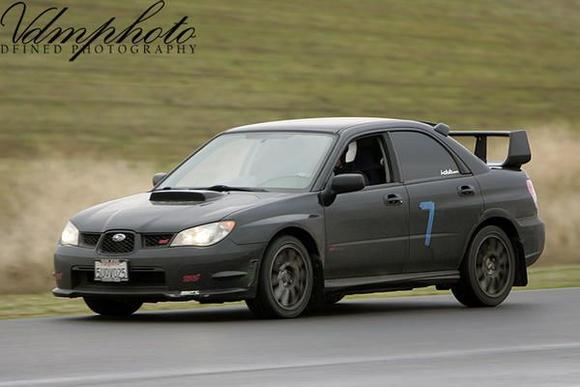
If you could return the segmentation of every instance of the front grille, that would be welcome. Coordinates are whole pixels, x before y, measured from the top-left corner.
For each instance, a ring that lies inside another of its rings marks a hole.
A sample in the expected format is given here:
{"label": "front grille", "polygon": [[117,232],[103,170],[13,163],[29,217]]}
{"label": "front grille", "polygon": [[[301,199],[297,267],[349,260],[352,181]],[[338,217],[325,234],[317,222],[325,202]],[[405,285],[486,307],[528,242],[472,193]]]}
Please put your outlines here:
{"label": "front grille", "polygon": [[169,246],[169,244],[174,234],[143,234],[142,239],[143,247],[146,248],[165,247]]}
{"label": "front grille", "polygon": [[129,282],[114,283],[95,281],[94,278],[94,269],[91,267],[74,267],[72,271],[72,284],[74,288],[93,287],[113,287],[122,288],[159,287],[165,287],[165,272],[159,268],[131,268],[129,272]]}
{"label": "front grille", "polygon": [[97,244],[101,235],[100,233],[82,233],[81,236],[80,241],[82,246],[89,247],[95,247]]}
{"label": "front grille", "polygon": [[[117,254],[128,253],[133,251],[135,246],[135,236],[133,233],[125,232],[108,232],[102,237],[99,250],[103,253],[108,253]],[[124,235],[124,239],[120,240],[114,240],[114,237]]]}

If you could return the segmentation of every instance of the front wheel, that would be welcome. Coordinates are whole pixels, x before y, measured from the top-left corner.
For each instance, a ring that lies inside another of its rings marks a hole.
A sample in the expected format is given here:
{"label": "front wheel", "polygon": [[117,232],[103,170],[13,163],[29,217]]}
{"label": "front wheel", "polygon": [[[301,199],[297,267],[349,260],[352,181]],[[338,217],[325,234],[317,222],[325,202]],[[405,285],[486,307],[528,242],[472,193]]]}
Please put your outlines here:
{"label": "front wheel", "polygon": [[268,248],[261,265],[257,294],[255,299],[246,300],[247,305],[253,313],[259,317],[293,318],[299,316],[306,308],[311,297],[313,286],[313,268],[309,253],[302,243],[296,238],[289,236],[283,236],[273,241]]}
{"label": "front wheel", "polygon": [[453,287],[452,291],[459,302],[469,307],[490,307],[499,305],[509,294],[513,286],[515,275],[515,253],[510,239],[502,229],[496,226],[486,226],[477,233],[471,243],[467,254],[461,267],[461,278],[458,284]]}
{"label": "front wheel", "polygon": [[111,298],[106,297],[100,298],[85,297],[84,300],[87,306],[94,312],[100,315],[110,317],[126,317],[131,315],[137,311],[144,304],[138,300]]}

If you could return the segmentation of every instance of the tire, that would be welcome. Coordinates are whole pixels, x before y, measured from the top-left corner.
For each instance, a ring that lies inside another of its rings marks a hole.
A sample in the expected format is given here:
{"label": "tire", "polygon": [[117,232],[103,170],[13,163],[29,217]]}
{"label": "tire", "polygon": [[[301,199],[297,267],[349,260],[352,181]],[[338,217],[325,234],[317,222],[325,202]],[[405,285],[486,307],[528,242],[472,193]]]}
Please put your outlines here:
{"label": "tire", "polygon": [[139,310],[143,303],[138,300],[111,298],[95,298],[85,297],[84,300],[87,306],[95,313],[103,316],[112,317],[127,317]]}
{"label": "tire", "polygon": [[486,226],[479,231],[473,239],[460,269],[461,275],[459,283],[452,288],[452,292],[458,301],[468,307],[493,307],[502,303],[510,293],[515,279],[516,265],[515,252],[510,239],[502,229],[496,226]]}
{"label": "tire", "polygon": [[300,315],[308,305],[313,291],[313,269],[310,255],[302,243],[296,238],[289,236],[283,236],[273,241],[267,249],[261,265],[256,298],[247,300],[246,303],[251,311],[259,318],[294,318]]}

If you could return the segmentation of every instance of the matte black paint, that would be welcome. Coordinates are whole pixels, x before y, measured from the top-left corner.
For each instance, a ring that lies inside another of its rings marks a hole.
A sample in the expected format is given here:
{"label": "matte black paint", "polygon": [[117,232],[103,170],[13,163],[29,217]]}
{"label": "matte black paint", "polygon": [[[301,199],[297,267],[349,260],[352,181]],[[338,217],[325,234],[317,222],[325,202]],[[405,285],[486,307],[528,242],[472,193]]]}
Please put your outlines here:
{"label": "matte black paint", "polygon": [[[183,247],[156,249],[138,249],[126,256],[132,268],[165,272],[165,285],[141,288],[123,284],[74,284],[72,278],[73,270],[92,267],[96,259],[106,257],[93,248],[58,246],[55,256],[55,271],[63,274],[53,294],[63,297],[106,295],[136,296],[150,302],[193,299],[205,302],[217,302],[252,298],[255,294],[257,273],[265,248],[277,235],[290,234],[300,237],[321,271],[320,280],[327,292],[352,293],[402,289],[433,285],[447,288],[460,278],[458,269],[471,238],[479,227],[487,223],[500,224],[506,228],[521,256],[517,285],[525,285],[526,268],[538,259],[544,247],[544,227],[526,187],[527,174],[519,170],[491,168],[456,141],[423,122],[373,118],[327,118],[272,122],[238,127],[225,132],[282,131],[316,131],[336,134],[337,140],[308,192],[238,192],[152,193],[143,193],[97,205],[74,216],[71,221],[82,232],[128,231],[138,233],[176,233],[184,229],[225,219],[236,220],[236,228],[227,238],[216,245],[204,248]],[[334,194],[331,205],[320,198],[329,183],[335,162],[351,140],[370,134],[382,135],[392,163],[392,181],[386,184],[366,187],[360,191]],[[388,132],[396,130],[412,130],[431,136],[451,153],[461,172],[457,176],[404,182]],[[427,213],[419,208],[419,202],[434,201],[437,205],[430,246],[426,248],[424,240]],[[182,283],[182,275],[199,274],[199,282]]]}

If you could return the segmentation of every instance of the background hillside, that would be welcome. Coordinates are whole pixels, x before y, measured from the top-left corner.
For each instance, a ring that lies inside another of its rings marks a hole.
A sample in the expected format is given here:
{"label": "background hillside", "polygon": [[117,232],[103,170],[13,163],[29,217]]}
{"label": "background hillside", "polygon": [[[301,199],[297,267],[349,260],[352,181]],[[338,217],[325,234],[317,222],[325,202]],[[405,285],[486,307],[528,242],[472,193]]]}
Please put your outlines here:
{"label": "background hillside", "polygon": [[[578,232],[580,225],[580,141],[577,134],[580,109],[580,0],[431,1],[423,0],[295,1],[203,1],[169,0],[154,24],[166,24],[188,14],[198,29],[197,50],[194,56],[98,55],[82,56],[71,64],[64,55],[0,55],[0,170],[5,178],[0,190],[0,225],[10,241],[0,256],[0,291],[12,291],[27,268],[39,267],[32,289],[47,288],[53,245],[66,219],[77,210],[101,200],[148,188],[151,172],[174,165],[202,141],[231,126],[260,121],[310,116],[381,116],[443,121],[455,128],[493,129],[530,128],[535,161],[528,167],[542,199],[542,214],[549,226],[548,247],[543,264],[580,262]],[[81,2],[36,0],[30,11],[54,5],[71,7],[63,22],[96,27],[114,15],[124,27],[153,1],[117,1]],[[7,42],[11,30],[1,28],[0,39]],[[13,2],[0,0],[1,10]]]}
{"label": "background hillside", "polygon": [[[464,128],[498,128],[521,127],[564,121],[576,122],[580,117],[580,2],[572,0],[450,1],[335,1],[233,1],[227,2],[170,0],[154,23],[164,25],[183,15],[190,15],[198,30],[198,52],[192,56],[85,56],[70,64],[66,56],[10,55],[0,59],[0,114],[2,121],[0,153],[4,156],[29,157],[31,153],[44,152],[105,153],[120,157],[175,162],[206,137],[232,125],[290,117],[347,115],[422,118]],[[112,16],[118,16],[120,24],[126,25],[153,1],[94,2],[38,1],[33,9],[45,9],[50,3],[71,8],[62,20],[95,27]],[[5,42],[9,31],[2,28],[1,37]]]}

